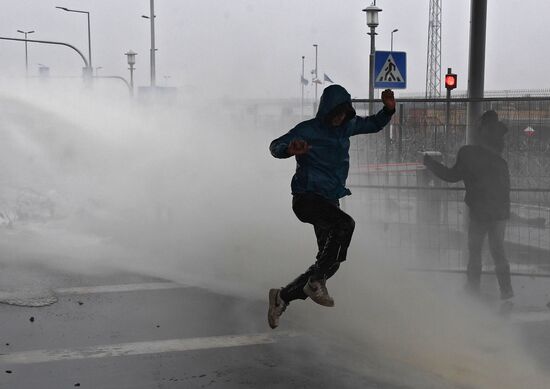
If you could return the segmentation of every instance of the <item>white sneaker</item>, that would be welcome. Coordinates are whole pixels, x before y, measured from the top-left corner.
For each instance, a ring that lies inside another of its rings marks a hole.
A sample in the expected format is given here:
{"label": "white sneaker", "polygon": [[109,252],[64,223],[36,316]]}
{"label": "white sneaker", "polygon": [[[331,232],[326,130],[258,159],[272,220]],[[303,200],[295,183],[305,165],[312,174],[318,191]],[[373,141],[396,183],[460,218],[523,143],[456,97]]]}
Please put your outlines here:
{"label": "white sneaker", "polygon": [[280,294],[281,289],[269,289],[269,299],[268,320],[269,326],[273,329],[279,326],[279,319],[285,310],[288,304],[287,304],[281,299]]}
{"label": "white sneaker", "polygon": [[303,289],[304,293],[309,297],[315,302],[323,306],[332,307],[335,305],[334,299],[330,296],[326,287],[326,280],[314,281],[310,278],[306,284]]}

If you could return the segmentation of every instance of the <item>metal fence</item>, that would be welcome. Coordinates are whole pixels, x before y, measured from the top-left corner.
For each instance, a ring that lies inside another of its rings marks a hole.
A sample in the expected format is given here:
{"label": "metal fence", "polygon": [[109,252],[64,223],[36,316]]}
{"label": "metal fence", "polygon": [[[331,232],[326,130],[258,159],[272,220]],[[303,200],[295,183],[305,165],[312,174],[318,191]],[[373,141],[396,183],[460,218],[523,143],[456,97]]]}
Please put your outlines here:
{"label": "metal fence", "polygon": [[[410,257],[411,266],[449,271],[464,271],[467,260],[467,254],[464,223],[465,206],[463,202],[464,190],[462,184],[448,184],[437,179],[421,165],[422,151],[440,151],[445,165],[452,165],[459,148],[466,143],[467,99],[462,98],[455,101],[414,99],[399,100],[396,114],[383,133],[352,137],[350,164],[350,186],[355,195],[345,201],[345,206],[353,209],[354,216],[364,222],[379,224],[379,236],[373,237],[390,248],[399,249],[401,254]],[[507,125],[506,146],[503,156],[508,162],[511,178],[512,217],[509,221],[505,240],[507,253],[514,273],[542,276],[550,276],[550,97],[520,97],[516,98],[494,98],[479,100],[484,110],[493,109]],[[368,101],[358,100],[353,102],[359,115],[367,115]],[[485,255],[486,270],[492,270],[492,260]],[[381,107],[378,101],[374,109]]]}

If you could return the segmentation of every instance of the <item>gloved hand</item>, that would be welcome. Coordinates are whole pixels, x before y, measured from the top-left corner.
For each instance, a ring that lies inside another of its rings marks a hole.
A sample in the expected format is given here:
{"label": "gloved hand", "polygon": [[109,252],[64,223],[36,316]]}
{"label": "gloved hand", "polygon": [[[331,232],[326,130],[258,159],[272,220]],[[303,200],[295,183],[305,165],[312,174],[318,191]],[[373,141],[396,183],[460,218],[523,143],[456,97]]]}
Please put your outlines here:
{"label": "gloved hand", "polygon": [[292,140],[289,145],[287,150],[289,154],[289,155],[293,156],[294,155],[302,155],[307,153],[310,147],[305,140]]}

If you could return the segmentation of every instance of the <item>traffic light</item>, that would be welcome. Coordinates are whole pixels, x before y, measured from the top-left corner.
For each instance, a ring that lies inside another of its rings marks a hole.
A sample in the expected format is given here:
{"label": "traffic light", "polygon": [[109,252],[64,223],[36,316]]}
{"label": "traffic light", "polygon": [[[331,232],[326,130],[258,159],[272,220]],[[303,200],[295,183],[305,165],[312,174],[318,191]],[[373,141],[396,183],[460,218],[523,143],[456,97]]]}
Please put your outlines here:
{"label": "traffic light", "polygon": [[451,73],[449,73],[445,75],[445,86],[447,90],[451,90],[456,88],[457,86],[457,74]]}

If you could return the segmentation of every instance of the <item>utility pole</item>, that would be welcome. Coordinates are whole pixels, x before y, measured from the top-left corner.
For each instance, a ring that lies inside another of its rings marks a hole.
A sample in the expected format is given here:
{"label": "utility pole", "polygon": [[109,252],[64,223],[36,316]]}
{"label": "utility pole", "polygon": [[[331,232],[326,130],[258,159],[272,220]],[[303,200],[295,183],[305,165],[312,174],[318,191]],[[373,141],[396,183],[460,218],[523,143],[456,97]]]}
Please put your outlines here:
{"label": "utility pole", "polygon": [[155,19],[156,17],[154,11],[154,0],[150,0],[150,16],[142,15],[142,18],[149,19],[150,21],[151,37],[150,60],[150,84],[152,88],[156,86],[156,64],[155,57],[156,53],[155,40]]}
{"label": "utility pole", "polygon": [[[487,0],[471,0],[471,5],[469,55],[468,78],[468,98],[484,98],[485,55],[486,35],[487,4]],[[475,124],[482,111],[482,102],[470,102],[467,105],[467,115],[468,119],[467,136],[467,144],[475,144],[477,141],[474,131]]]}
{"label": "utility pole", "polygon": [[318,44],[313,44],[313,47],[315,47],[315,67],[314,71],[315,79],[314,77],[315,89],[315,98],[313,106],[313,114],[315,117],[317,110],[318,89]]}
{"label": "utility pole", "polygon": [[398,32],[398,29],[394,29],[393,31],[392,29],[391,36],[391,40],[390,51],[393,52],[393,34],[396,32]]}
{"label": "utility pole", "polygon": [[155,23],[154,4],[154,0],[150,0],[150,15],[151,37],[151,56],[150,60],[151,66],[150,73],[151,71],[150,79],[151,77],[151,87],[156,87],[156,65],[155,56],[156,52],[155,43]]}
{"label": "utility pole", "polygon": [[28,31],[17,30],[17,32],[24,34],[25,38],[25,55],[26,73],[26,77],[28,77],[28,54],[27,35],[35,32],[34,30]]}
{"label": "utility pole", "polygon": [[305,60],[305,56],[302,56],[302,71],[300,83],[301,83],[301,118],[303,121],[304,113],[304,80]]}
{"label": "utility pole", "polygon": [[374,1],[372,5],[365,8],[361,11],[365,12],[367,25],[371,31],[366,34],[370,35],[370,43],[369,66],[369,115],[373,114],[374,87],[374,83],[375,51],[375,36],[377,35],[375,31],[379,24],[378,14],[383,10],[376,6],[376,1]]}
{"label": "utility pole", "polygon": [[75,13],[86,14],[87,16],[88,43],[88,66],[84,70],[85,78],[89,81],[91,81],[93,77],[92,53],[91,48],[91,40],[90,17],[90,12],[81,10],[69,9],[70,8],[56,6],[55,8],[63,10],[67,12],[71,12]]}
{"label": "utility pole", "polygon": [[375,37],[376,33],[374,27],[371,26],[369,36],[370,34],[370,43],[369,66],[369,116],[374,114],[373,104],[374,96],[374,78],[375,56]]}

